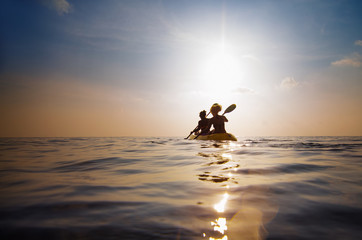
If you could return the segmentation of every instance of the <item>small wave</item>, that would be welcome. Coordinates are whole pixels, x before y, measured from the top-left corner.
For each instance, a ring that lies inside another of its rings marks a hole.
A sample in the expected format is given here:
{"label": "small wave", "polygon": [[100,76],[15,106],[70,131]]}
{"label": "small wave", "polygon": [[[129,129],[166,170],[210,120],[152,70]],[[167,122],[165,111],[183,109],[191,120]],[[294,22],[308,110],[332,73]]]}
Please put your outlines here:
{"label": "small wave", "polygon": [[223,144],[221,143],[214,143],[206,144],[208,143],[203,143],[201,146],[201,148],[222,148],[223,146]]}
{"label": "small wave", "polygon": [[68,139],[71,139],[69,140],[76,141],[87,141],[90,139],[88,138],[81,138],[77,137],[73,137]]}
{"label": "small wave", "polygon": [[121,174],[129,175],[138,174],[145,173],[146,171],[139,169],[119,169],[121,170],[117,170],[114,172]]}
{"label": "small wave", "polygon": [[199,174],[198,177],[199,177],[198,179],[202,181],[208,181],[216,183],[219,183],[228,181],[231,178],[229,177],[222,176],[216,175],[212,175],[204,173],[205,174]]}
{"label": "small wave", "polygon": [[6,182],[2,181],[0,184],[0,187],[3,188],[10,188],[16,186],[25,185],[31,183],[31,181],[27,180],[22,180],[18,181]]}
{"label": "small wave", "polygon": [[47,169],[33,168],[19,168],[13,167],[15,168],[10,167],[5,169],[0,169],[0,173],[8,174],[11,173],[42,173],[47,172]]}
{"label": "small wave", "polygon": [[264,175],[279,174],[283,174],[300,173],[305,172],[320,171],[331,167],[329,166],[323,166],[308,164],[283,164],[285,165],[280,165],[275,167],[265,168],[258,168],[252,169],[254,168],[246,169],[241,169],[237,170],[237,173],[251,175]]}
{"label": "small wave", "polygon": [[125,149],[127,150],[123,150],[123,152],[132,153],[144,153],[150,151],[146,149]]}
{"label": "small wave", "polygon": [[[22,148],[16,146],[12,146],[10,145],[9,147],[1,149],[1,150],[6,151],[12,150],[10,151],[14,150],[18,150]],[[5,146],[7,145],[0,145],[0,147]]]}
{"label": "small wave", "polygon": [[82,196],[97,196],[97,195],[106,193],[122,191],[131,190],[135,188],[124,186],[114,186],[94,185],[96,186],[88,185],[80,185],[72,187],[72,191],[66,194],[65,193],[65,197]]}
{"label": "small wave", "polygon": [[153,144],[165,145],[165,144],[169,142],[167,141],[148,141],[144,143]]}
{"label": "small wave", "polygon": [[87,209],[98,209],[120,207],[125,207],[138,206],[148,204],[144,202],[138,202],[116,201],[95,201],[91,202],[81,201],[75,202],[59,202],[47,204],[38,204],[24,207],[12,208],[0,208],[0,219],[3,218],[10,220],[11,218],[16,219],[20,216],[30,216],[34,214],[47,218],[51,214],[55,213],[61,215],[73,214],[77,211],[83,212]]}
{"label": "small wave", "polygon": [[[277,218],[277,221],[283,226],[289,225],[294,226],[293,231],[282,231],[283,227],[274,228],[268,237],[268,239],[302,239],[299,237],[303,235],[303,239],[360,239],[361,233],[360,223],[362,222],[362,210],[361,208],[346,206],[347,205],[329,204],[324,202],[304,201],[302,205],[298,206],[298,210],[292,208],[288,211],[279,211]],[[321,227],[323,226],[329,226],[327,227]]]}
{"label": "small wave", "polygon": [[265,152],[252,150],[239,150],[241,151],[237,151],[233,152],[234,154],[241,155],[262,155],[266,154]]}
{"label": "small wave", "polygon": [[210,166],[215,164],[220,165],[224,164],[230,161],[232,159],[228,157],[224,157],[222,153],[207,153],[199,152],[197,155],[202,157],[210,159],[215,159],[206,165],[209,166]]}
{"label": "small wave", "polygon": [[46,142],[51,143],[67,143],[70,141],[66,139],[50,139]]}
{"label": "small wave", "polygon": [[[176,239],[182,234],[182,239],[194,239],[200,235],[200,233],[186,224],[184,226],[177,224],[177,219],[185,219],[195,215],[200,218],[211,215],[201,207],[197,206],[187,206],[176,209],[163,204],[144,202],[110,202],[106,201],[94,202],[89,202],[81,201],[79,202],[62,202],[51,204],[41,204],[15,209],[0,209],[0,221],[6,220],[0,232],[1,239],[108,239],[127,239],[131,240],[144,239],[157,239],[161,240]],[[165,211],[160,213],[160,208]]]}
{"label": "small wave", "polygon": [[268,145],[269,147],[274,148],[295,149],[305,151],[303,150],[314,151],[322,151],[320,150],[336,152],[348,151],[361,148],[362,144],[349,144],[341,143],[337,144],[318,142],[292,142],[288,143],[273,143]]}
{"label": "small wave", "polygon": [[109,158],[104,158],[85,161],[72,163],[68,163],[58,167],[57,167],[52,170],[59,172],[66,172],[71,171],[69,172],[78,171],[88,171],[104,169],[116,166],[123,166],[130,165],[135,163],[140,160],[132,159],[125,159],[118,157],[111,157]]}
{"label": "small wave", "polygon": [[38,150],[37,153],[48,153],[59,152],[59,149],[49,149],[45,150]]}
{"label": "small wave", "polygon": [[56,190],[61,189],[67,188],[69,186],[67,185],[50,185],[52,186],[47,186],[34,189],[31,191],[38,192],[44,192]]}

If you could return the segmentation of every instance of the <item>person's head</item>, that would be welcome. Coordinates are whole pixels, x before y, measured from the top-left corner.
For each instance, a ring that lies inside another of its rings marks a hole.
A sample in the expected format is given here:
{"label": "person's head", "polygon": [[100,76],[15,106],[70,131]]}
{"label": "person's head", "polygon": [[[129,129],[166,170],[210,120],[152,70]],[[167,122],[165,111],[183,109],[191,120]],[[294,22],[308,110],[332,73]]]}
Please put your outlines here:
{"label": "person's head", "polygon": [[222,106],[217,103],[215,103],[211,106],[210,111],[214,117],[215,116],[219,113],[217,112],[220,112],[222,108]]}
{"label": "person's head", "polygon": [[206,116],[206,111],[204,110],[200,112],[199,115],[201,119],[204,119]]}

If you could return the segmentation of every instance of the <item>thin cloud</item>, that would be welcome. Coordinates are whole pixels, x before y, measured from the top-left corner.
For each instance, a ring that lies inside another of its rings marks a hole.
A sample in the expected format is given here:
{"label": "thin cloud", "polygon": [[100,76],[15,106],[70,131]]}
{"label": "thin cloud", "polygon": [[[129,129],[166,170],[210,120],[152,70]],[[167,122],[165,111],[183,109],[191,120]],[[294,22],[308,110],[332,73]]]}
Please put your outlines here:
{"label": "thin cloud", "polygon": [[60,15],[68,14],[70,12],[71,8],[71,7],[70,3],[66,0],[41,0],[43,1],[41,2],[50,8],[56,10],[56,12]]}
{"label": "thin cloud", "polygon": [[355,52],[352,56],[343,58],[344,59],[338,60],[337,61],[330,63],[334,66],[345,66],[360,67],[362,64],[361,60],[362,58],[360,54],[356,53]]}
{"label": "thin cloud", "polygon": [[256,62],[261,62],[260,59],[255,56],[251,54],[248,54],[241,56],[246,59],[252,60]]}
{"label": "thin cloud", "polygon": [[362,46],[362,40],[357,40],[356,42],[355,40],[355,45]]}
{"label": "thin cloud", "polygon": [[254,90],[246,87],[240,87],[234,90],[235,93],[244,94],[254,94],[255,92]]}
{"label": "thin cloud", "polygon": [[129,2],[116,0],[108,14],[113,18],[105,17],[94,18],[92,15],[83,16],[89,24],[85,25],[81,22],[75,22],[74,26],[68,29],[69,33],[82,41],[85,45],[109,51],[129,51],[141,53],[155,51],[162,49],[175,39],[169,31],[170,20],[166,19],[161,9],[158,5],[147,2],[139,1],[133,1]]}
{"label": "thin cloud", "polygon": [[295,77],[285,77],[282,81],[280,85],[280,87],[281,89],[290,90],[298,86],[299,85],[299,81],[298,83],[294,78]]}

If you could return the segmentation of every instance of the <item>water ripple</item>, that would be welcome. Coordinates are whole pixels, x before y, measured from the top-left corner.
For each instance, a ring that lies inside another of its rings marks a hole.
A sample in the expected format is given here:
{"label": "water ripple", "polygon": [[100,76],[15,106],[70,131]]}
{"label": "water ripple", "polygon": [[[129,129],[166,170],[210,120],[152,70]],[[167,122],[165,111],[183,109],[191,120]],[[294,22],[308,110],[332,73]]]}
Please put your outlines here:
{"label": "water ripple", "polygon": [[282,164],[284,165],[274,166],[276,167],[257,168],[241,169],[237,170],[237,173],[244,174],[256,174],[260,175],[279,174],[296,174],[306,172],[320,171],[323,170],[330,168],[332,166],[324,166],[308,164]]}
{"label": "water ripple", "polygon": [[0,138],[0,239],[184,239],[238,239],[257,236],[261,239],[358,239],[362,234],[360,227],[362,212],[362,179],[361,175],[362,137],[238,137],[239,142],[217,141],[196,141],[166,137],[121,137],[113,138]]}

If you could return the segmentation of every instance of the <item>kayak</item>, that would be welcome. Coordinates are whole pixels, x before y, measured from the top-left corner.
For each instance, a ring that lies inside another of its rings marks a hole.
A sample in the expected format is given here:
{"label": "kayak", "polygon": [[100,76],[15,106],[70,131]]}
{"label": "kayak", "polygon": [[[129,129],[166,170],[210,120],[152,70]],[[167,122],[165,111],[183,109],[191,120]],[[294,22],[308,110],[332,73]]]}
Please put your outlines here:
{"label": "kayak", "polygon": [[194,140],[192,139],[201,140],[226,140],[237,141],[237,139],[233,134],[229,133],[214,133],[216,134],[203,135],[199,135],[197,138],[197,135],[192,134],[189,139]]}

